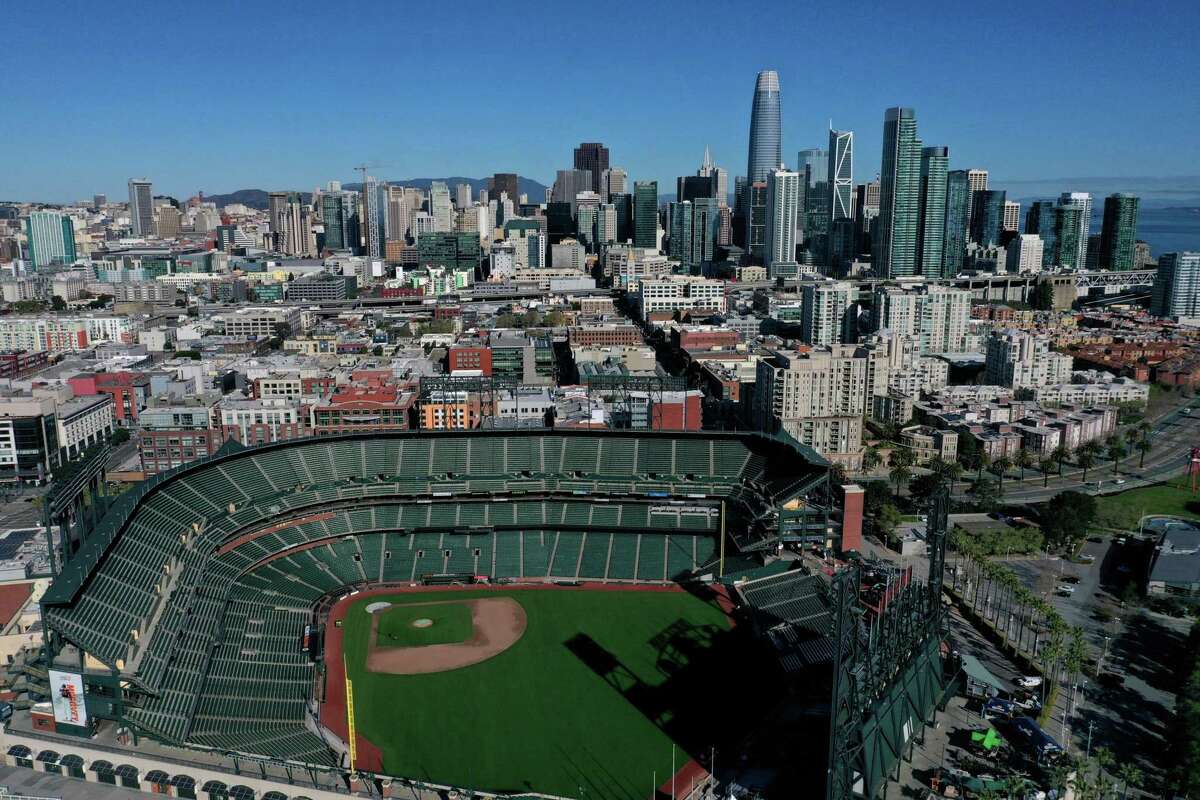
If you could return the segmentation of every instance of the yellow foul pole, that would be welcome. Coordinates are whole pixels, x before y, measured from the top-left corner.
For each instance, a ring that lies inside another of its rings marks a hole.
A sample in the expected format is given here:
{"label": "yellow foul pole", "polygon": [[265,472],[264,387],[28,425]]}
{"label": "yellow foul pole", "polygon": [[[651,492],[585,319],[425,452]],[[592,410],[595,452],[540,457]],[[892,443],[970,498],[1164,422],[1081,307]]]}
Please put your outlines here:
{"label": "yellow foul pole", "polygon": [[357,755],[353,687],[346,665],[345,653],[343,655],[343,663],[344,675],[349,753],[351,773],[355,770]]}

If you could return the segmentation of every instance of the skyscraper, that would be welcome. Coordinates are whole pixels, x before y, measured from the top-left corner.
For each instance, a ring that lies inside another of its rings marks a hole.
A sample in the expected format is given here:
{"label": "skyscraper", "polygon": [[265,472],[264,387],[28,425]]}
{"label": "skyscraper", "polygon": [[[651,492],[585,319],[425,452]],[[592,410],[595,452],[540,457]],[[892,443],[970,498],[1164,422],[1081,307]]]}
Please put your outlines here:
{"label": "skyscraper", "polygon": [[827,175],[831,221],[853,217],[852,193],[853,189],[853,132],[829,129],[829,138]]}
{"label": "skyscraper", "polygon": [[154,222],[152,192],[152,184],[149,179],[141,178],[136,178],[128,180],[129,207],[133,236],[151,236],[154,232]]}
{"label": "skyscraper", "polygon": [[597,193],[601,193],[601,177],[603,172],[609,168],[609,150],[600,142],[583,142],[574,151],[574,166],[576,170],[588,170],[591,174],[591,184],[588,188]]}
{"label": "skyscraper", "polygon": [[492,179],[492,190],[491,197],[498,200],[502,193],[507,193],[508,197],[514,201],[518,198],[519,186],[519,182],[518,175],[513,173],[495,173]]}
{"label": "skyscraper", "polygon": [[583,191],[591,191],[592,183],[592,175],[588,170],[571,169],[557,171],[551,197],[553,202],[566,202],[571,204],[572,214],[574,215],[576,208],[576,196]]}
{"label": "skyscraper", "polygon": [[631,240],[633,236],[633,215],[632,196],[627,192],[615,193],[609,195],[609,204],[613,206],[616,220],[616,241],[623,244]]}
{"label": "skyscraper", "polygon": [[435,232],[450,232],[454,231],[453,216],[453,210],[448,187],[446,183],[441,181],[433,181],[430,186],[429,209],[432,216]]}
{"label": "skyscraper", "polygon": [[1135,248],[1139,201],[1138,197],[1130,194],[1116,193],[1105,198],[1104,213],[1100,245],[1099,264],[1101,268],[1119,271],[1127,271],[1135,269]]}
{"label": "skyscraper", "polygon": [[827,236],[830,218],[828,181],[829,155],[827,151],[817,148],[798,151],[797,170],[802,176],[799,214],[797,218],[797,227],[801,233],[805,263],[825,263],[827,259]]}
{"label": "skyscraper", "polygon": [[270,249],[279,252],[284,252],[284,240],[286,236],[287,224],[287,208],[288,192],[273,191],[268,193],[268,219],[270,230]]}
{"label": "skyscraper", "polygon": [[616,194],[623,194],[627,192],[627,188],[628,174],[624,169],[617,167],[606,169],[601,175],[601,184],[600,193],[601,197],[604,202],[610,202],[611,195]]}
{"label": "skyscraper", "polygon": [[1200,317],[1200,252],[1173,252],[1160,256],[1153,290],[1152,313],[1162,317]]}
{"label": "skyscraper", "polygon": [[1003,216],[1003,231],[1008,232],[1016,232],[1020,226],[1020,203],[1015,201],[1007,200],[1005,202]]}
{"label": "skyscraper", "polygon": [[55,263],[70,264],[76,260],[76,251],[73,225],[70,217],[58,212],[48,211],[38,211],[30,214],[26,220],[26,232],[30,260],[35,270]]}
{"label": "skyscraper", "polygon": [[919,211],[920,147],[914,110],[910,108],[894,107],[886,110],[884,123],[878,235],[873,235],[873,267],[877,276],[890,278],[915,275],[916,271],[916,248]]}
{"label": "skyscraper", "polygon": [[971,217],[971,240],[985,247],[999,246],[1004,219],[1006,194],[1004,190],[982,190],[975,192]]}
{"label": "skyscraper", "polygon": [[657,237],[658,217],[658,194],[656,181],[637,181],[634,186],[634,243],[635,247],[654,249],[658,247]]}
{"label": "skyscraper", "polygon": [[986,190],[988,187],[988,181],[989,175],[988,170],[975,168],[967,171],[968,181],[972,192]]}
{"label": "skyscraper", "polygon": [[947,169],[949,161],[948,148],[943,146],[923,147],[921,154],[918,232],[918,253],[920,273],[932,279],[944,278],[944,243],[947,201]]}
{"label": "skyscraper", "polygon": [[724,206],[728,204],[728,171],[716,165],[712,160],[709,149],[706,145],[701,167],[697,173],[697,177],[714,177],[715,195],[719,205]]}
{"label": "skyscraper", "polygon": [[719,222],[719,207],[715,198],[701,197],[696,199],[671,204],[671,234],[669,256],[676,258],[694,274],[699,274],[700,268],[705,262],[712,260]]}
{"label": "skyscraper", "polygon": [[751,116],[747,173],[748,183],[765,182],[770,171],[779,168],[782,162],[780,100],[780,83],[777,73],[772,70],[765,70],[758,73],[754,92]]}
{"label": "skyscraper", "polygon": [[460,210],[468,208],[472,205],[472,188],[470,184],[464,183],[458,183],[455,188],[455,205]]}
{"label": "skyscraper", "polygon": [[1077,253],[1074,263],[1081,269],[1087,264],[1087,249],[1091,218],[1092,199],[1090,194],[1083,192],[1064,192],[1059,199],[1059,206],[1076,208],[1080,211],[1078,223],[1079,227],[1077,233]]}
{"label": "skyscraper", "polygon": [[769,277],[780,275],[790,276],[796,274],[796,232],[801,194],[801,176],[799,172],[777,169],[768,174],[766,192],[767,202],[764,239],[765,249],[764,260],[768,268]]}
{"label": "skyscraper", "polygon": [[765,264],[766,236],[767,192],[768,186],[767,181],[757,181],[747,186],[746,214],[747,222],[747,234],[746,247],[752,264]]}
{"label": "skyscraper", "polygon": [[373,259],[383,258],[384,248],[382,225],[384,215],[381,211],[380,200],[380,184],[373,176],[364,176],[362,191],[362,209],[360,219],[361,230],[365,241],[362,246],[364,255]]}
{"label": "skyscraper", "polygon": [[947,172],[946,215],[943,242],[943,260],[942,275],[948,277],[956,276],[961,270],[967,243],[970,212],[971,193],[968,172],[963,170],[955,170]]}

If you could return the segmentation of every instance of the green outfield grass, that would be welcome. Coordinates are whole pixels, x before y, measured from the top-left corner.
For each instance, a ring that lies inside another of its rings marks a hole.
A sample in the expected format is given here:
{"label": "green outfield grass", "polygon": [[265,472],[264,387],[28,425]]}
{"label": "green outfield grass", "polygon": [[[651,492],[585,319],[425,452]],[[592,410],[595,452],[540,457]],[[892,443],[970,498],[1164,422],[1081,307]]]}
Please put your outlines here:
{"label": "green outfield grass", "polygon": [[[411,647],[464,642],[472,636],[472,622],[470,609],[465,602],[453,601],[438,604],[417,606],[399,605],[379,612],[377,645],[381,647]],[[427,627],[415,627],[413,623],[424,618],[433,623]]]}
{"label": "green outfield grass", "polygon": [[[510,649],[480,664],[442,673],[403,676],[369,673],[363,667],[371,620],[362,607],[383,597],[363,598],[349,609],[344,623],[345,651],[355,692],[357,730],[381,749],[386,773],[438,783],[497,791],[535,791],[572,797],[613,798],[644,800],[650,793],[654,772],[660,783],[669,779],[673,743],[678,744],[677,766],[682,766],[689,751],[707,753],[710,745],[739,739],[774,701],[775,660],[765,657],[748,631],[732,630],[716,604],[685,593],[607,592],[565,588],[553,590],[471,592],[469,597],[510,596],[524,607],[529,624],[521,639]],[[454,595],[409,594],[385,598],[400,605]],[[428,605],[412,616],[427,615]]]}

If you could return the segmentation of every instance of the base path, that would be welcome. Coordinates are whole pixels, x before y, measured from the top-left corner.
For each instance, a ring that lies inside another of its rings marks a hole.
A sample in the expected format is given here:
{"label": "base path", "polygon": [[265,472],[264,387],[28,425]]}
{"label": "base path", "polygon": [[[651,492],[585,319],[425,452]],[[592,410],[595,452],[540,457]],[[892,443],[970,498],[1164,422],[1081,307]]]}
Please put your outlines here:
{"label": "base path", "polygon": [[473,630],[472,636],[464,642],[410,647],[378,647],[377,642],[380,614],[373,615],[366,665],[370,672],[397,674],[423,674],[447,671],[479,663],[499,654],[517,642],[526,629],[527,620],[523,607],[510,597],[495,597],[470,600],[404,604],[403,608],[437,605],[443,605],[449,602],[460,602],[470,607]]}

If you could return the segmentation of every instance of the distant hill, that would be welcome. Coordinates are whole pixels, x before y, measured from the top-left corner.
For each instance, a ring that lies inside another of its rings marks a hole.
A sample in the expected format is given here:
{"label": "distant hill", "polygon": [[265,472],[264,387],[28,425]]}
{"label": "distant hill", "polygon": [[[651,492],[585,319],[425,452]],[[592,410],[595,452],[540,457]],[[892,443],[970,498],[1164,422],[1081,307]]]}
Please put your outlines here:
{"label": "distant hill", "polygon": [[[226,194],[205,195],[205,200],[216,204],[218,208],[231,204],[241,204],[264,211],[268,204],[268,191],[259,189],[242,189]],[[488,178],[471,178],[456,176],[444,178],[420,178],[385,181],[397,185],[418,187],[427,190],[433,181],[444,181],[450,188],[452,195],[457,184],[466,183],[471,185],[473,198],[477,198],[480,191],[487,188]],[[546,186],[532,179],[519,177],[518,188],[520,192],[528,195],[531,202],[543,202],[545,197]],[[358,183],[342,184],[346,190],[358,190],[362,185]],[[311,201],[311,192],[300,192],[304,202]]]}

